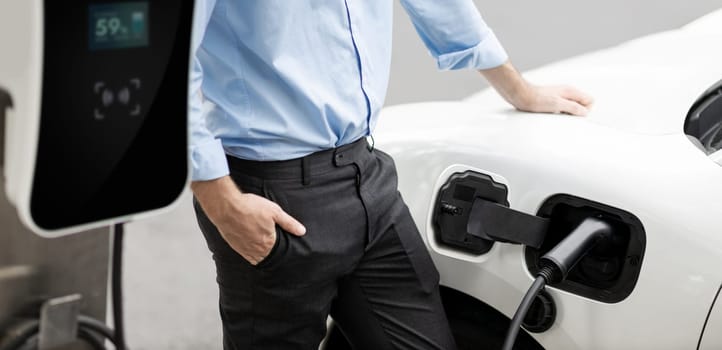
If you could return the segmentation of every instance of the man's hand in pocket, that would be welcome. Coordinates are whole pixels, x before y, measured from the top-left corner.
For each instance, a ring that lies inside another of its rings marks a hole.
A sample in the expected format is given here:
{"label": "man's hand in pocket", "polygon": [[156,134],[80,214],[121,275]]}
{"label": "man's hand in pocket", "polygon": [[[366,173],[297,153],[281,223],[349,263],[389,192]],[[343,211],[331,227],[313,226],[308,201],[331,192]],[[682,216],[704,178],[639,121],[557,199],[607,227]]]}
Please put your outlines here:
{"label": "man's hand in pocket", "polygon": [[216,227],[226,241],[236,252],[253,265],[257,265],[266,258],[274,246],[276,239],[276,225],[293,235],[301,236],[305,234],[306,230],[302,224],[285,212],[275,203],[263,197],[248,193],[242,193],[228,175],[215,180],[205,181],[194,181],[191,185],[194,194],[206,214]]}

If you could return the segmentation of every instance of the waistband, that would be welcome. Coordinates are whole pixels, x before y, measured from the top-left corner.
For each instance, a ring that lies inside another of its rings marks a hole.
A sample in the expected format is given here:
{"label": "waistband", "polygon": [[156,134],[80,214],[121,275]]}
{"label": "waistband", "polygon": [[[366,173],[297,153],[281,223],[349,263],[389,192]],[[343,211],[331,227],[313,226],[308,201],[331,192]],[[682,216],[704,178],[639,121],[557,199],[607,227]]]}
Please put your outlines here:
{"label": "waistband", "polygon": [[336,168],[354,164],[363,169],[372,156],[373,149],[364,137],[354,142],[338,147],[313,153],[304,157],[281,161],[258,161],[242,159],[227,155],[228,164],[232,172],[236,172],[259,178],[273,180],[297,179],[302,180],[304,184],[308,184],[312,176],[326,173]]}

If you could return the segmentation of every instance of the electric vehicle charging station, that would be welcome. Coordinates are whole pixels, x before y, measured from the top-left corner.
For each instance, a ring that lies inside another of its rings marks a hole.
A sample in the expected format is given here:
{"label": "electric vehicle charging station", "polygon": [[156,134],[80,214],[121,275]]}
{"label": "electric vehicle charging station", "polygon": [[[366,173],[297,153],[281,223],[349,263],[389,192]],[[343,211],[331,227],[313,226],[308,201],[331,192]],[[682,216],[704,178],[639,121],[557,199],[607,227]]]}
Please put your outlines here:
{"label": "electric vehicle charging station", "polygon": [[[179,198],[188,181],[187,127],[188,81],[194,1],[148,1],[92,0],[67,2],[46,0],[11,0],[0,3],[0,43],[4,46],[0,59],[0,115],[4,123],[4,186],[8,201],[16,212],[4,209],[0,267],[0,283],[7,287],[0,294],[0,316],[0,349],[23,348],[26,340],[33,338],[42,350],[71,345],[79,337],[95,348],[99,348],[98,338],[122,338],[122,322],[117,322],[119,303],[114,299],[116,331],[104,327],[109,248],[106,226],[116,226],[115,258],[119,259],[122,223],[152,215],[170,206]],[[113,287],[120,280],[119,260],[114,260]],[[83,231],[81,235],[67,236]]]}
{"label": "electric vehicle charging station", "polygon": [[14,103],[6,125],[6,191],[24,223],[34,231],[50,237],[129,220],[169,205],[177,198],[186,184],[188,165],[186,160],[187,134],[186,116],[187,84],[192,3],[188,1],[169,3],[159,1],[143,2],[82,1],[70,4],[47,1],[8,1],[3,4],[4,39],[12,55],[4,56],[0,78]]}

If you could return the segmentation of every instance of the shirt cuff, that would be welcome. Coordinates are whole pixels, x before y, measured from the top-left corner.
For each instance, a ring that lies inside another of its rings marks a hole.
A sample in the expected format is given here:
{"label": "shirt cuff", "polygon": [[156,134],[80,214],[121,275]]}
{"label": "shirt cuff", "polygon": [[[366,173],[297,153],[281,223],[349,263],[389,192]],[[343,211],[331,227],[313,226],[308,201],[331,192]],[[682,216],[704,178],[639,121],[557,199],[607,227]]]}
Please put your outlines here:
{"label": "shirt cuff", "polygon": [[229,174],[229,170],[228,163],[221,141],[216,138],[211,141],[197,146],[192,147],[191,153],[192,173],[192,181],[205,181],[212,180],[223,177]]}
{"label": "shirt cuff", "polygon": [[464,50],[443,54],[437,58],[437,62],[439,70],[452,70],[473,68],[479,70],[494,68],[503,64],[508,60],[508,56],[505,50],[493,32],[489,31],[481,42],[475,46]]}

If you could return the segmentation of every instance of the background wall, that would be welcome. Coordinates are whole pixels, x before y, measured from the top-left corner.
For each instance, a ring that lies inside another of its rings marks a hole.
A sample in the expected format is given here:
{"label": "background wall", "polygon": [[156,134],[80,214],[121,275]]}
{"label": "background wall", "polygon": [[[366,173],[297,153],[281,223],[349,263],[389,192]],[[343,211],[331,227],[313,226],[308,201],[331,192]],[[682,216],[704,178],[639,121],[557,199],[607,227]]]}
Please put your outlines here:
{"label": "background wall", "polygon": [[[518,69],[527,70],[559,59],[608,47],[639,36],[660,31],[679,27],[710,11],[722,7],[722,0],[613,0],[599,1],[553,0],[538,1],[528,0],[474,0],[483,17],[501,40]],[[469,95],[487,85],[479,75],[469,71],[437,72],[435,63],[417,36],[403,8],[395,1],[394,47],[391,78],[386,105],[420,101],[458,99]]]}
{"label": "background wall", "polygon": [[[181,205],[174,211],[162,216],[128,225],[126,243],[126,309],[129,343],[132,349],[221,349],[221,336],[214,268],[204,241],[197,227],[190,202],[190,196],[186,195]],[[561,0],[476,0],[477,6],[505,45],[518,68],[525,70],[556,60],[610,46],[646,34],[678,27],[705,13],[722,6],[722,0],[617,0],[595,1]],[[392,74],[387,105],[417,101],[459,99],[484,87],[483,79],[473,72],[437,72],[433,61],[417,37],[405,14],[397,2]]]}

